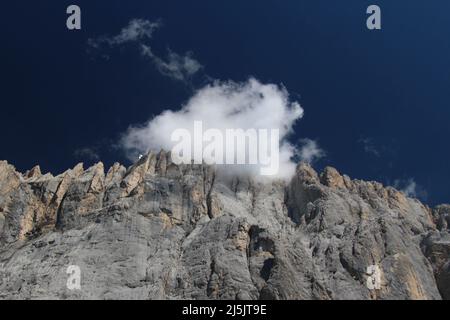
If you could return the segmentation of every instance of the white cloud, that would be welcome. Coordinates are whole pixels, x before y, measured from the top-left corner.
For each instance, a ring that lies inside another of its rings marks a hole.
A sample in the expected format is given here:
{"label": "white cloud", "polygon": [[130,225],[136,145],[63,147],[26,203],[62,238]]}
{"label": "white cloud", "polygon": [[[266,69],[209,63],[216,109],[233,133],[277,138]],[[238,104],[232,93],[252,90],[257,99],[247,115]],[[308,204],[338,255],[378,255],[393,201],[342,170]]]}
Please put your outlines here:
{"label": "white cloud", "polygon": [[325,156],[325,151],[319,147],[318,143],[316,141],[306,138],[300,140],[301,147],[296,151],[296,155],[300,158],[300,160],[308,163],[312,163]]}
{"label": "white cloud", "polygon": [[[135,160],[137,156],[150,150],[156,150],[160,149],[171,150],[175,143],[171,141],[171,135],[174,130],[184,128],[193,134],[193,122],[199,120],[203,121],[203,129],[217,128],[223,132],[227,129],[279,129],[280,135],[280,169],[277,178],[289,178],[294,174],[296,165],[291,159],[295,152],[295,147],[286,141],[287,136],[291,133],[294,123],[303,116],[303,110],[297,102],[290,102],[288,93],[285,88],[272,84],[263,84],[255,79],[250,79],[245,83],[237,83],[232,81],[224,82],[217,81],[197,91],[179,111],[166,110],[143,125],[130,127],[123,136],[120,143],[131,159]],[[227,168],[227,172],[234,169],[240,173],[255,174],[260,169],[253,166],[241,166],[235,165]]]}
{"label": "white cloud", "polygon": [[417,195],[417,186],[416,182],[412,179],[410,179],[401,191],[405,193],[407,196],[412,197],[416,197]]}
{"label": "white cloud", "polygon": [[394,187],[402,192],[408,197],[416,198],[420,198],[424,200],[426,200],[426,199],[428,195],[425,189],[420,186],[416,182],[413,178],[411,178],[404,180],[398,179],[394,181]]}
{"label": "white cloud", "polygon": [[193,55],[190,51],[182,55],[169,50],[166,59],[164,59],[154,53],[148,42],[152,39],[154,31],[162,26],[159,21],[155,22],[141,19],[132,19],[129,24],[120,31],[120,33],[114,36],[105,36],[94,38],[88,40],[88,45],[95,49],[100,49],[104,45],[112,47],[132,42],[136,43],[140,46],[142,56],[149,58],[161,74],[176,80],[186,81],[203,68],[199,62],[193,58]]}

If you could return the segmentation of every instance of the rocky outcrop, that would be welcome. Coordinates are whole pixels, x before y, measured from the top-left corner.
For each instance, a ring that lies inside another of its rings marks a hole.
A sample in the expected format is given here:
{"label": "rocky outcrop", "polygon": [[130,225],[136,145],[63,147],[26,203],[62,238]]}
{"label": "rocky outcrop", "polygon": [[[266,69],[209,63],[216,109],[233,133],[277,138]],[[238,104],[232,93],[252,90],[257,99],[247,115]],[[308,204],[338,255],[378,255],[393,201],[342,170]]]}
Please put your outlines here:
{"label": "rocky outcrop", "polygon": [[[6,162],[0,162],[0,299],[29,299],[84,299],[433,299],[450,298],[450,239],[448,231],[450,206],[442,206],[432,209],[394,189],[377,183],[354,180],[332,168],[326,168],[320,175],[307,164],[300,164],[293,179],[288,183],[282,181],[262,182],[246,177],[228,177],[205,165],[175,165],[167,152],[150,152],[128,169],[116,163],[105,174],[103,164],[99,163],[84,171],[82,163],[58,176],[43,174],[38,166],[22,175]],[[71,290],[67,286],[67,267],[77,265],[81,272],[81,289]]]}
{"label": "rocky outcrop", "polygon": [[450,233],[449,235],[450,227],[450,205],[440,205],[442,206],[437,206],[433,212],[433,217],[438,230],[434,230],[425,237],[422,245],[423,251],[427,258],[431,261],[436,279],[437,285],[443,298],[449,301],[450,297]]}

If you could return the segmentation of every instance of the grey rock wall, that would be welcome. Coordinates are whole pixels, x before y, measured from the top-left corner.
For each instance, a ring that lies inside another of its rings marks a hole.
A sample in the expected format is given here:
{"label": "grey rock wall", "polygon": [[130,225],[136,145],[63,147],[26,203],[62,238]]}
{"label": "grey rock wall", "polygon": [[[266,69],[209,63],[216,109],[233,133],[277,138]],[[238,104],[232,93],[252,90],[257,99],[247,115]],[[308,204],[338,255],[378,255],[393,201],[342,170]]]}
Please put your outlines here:
{"label": "grey rock wall", "polygon": [[[101,162],[85,170],[81,164],[57,176],[42,173],[38,166],[22,175],[5,161],[0,162],[0,299],[443,299],[450,299],[450,245],[449,226],[450,206],[438,206],[434,210],[392,188],[373,182],[353,180],[329,167],[319,174],[306,164],[300,164],[292,181],[264,183],[243,177],[226,177],[203,165],[176,165],[171,163],[169,154],[151,152],[129,168],[116,164],[105,173]],[[68,277],[67,268],[75,264],[81,269],[81,290],[69,290],[66,285]],[[380,282],[376,289],[366,285],[371,276],[366,269],[376,265],[380,271]]]}

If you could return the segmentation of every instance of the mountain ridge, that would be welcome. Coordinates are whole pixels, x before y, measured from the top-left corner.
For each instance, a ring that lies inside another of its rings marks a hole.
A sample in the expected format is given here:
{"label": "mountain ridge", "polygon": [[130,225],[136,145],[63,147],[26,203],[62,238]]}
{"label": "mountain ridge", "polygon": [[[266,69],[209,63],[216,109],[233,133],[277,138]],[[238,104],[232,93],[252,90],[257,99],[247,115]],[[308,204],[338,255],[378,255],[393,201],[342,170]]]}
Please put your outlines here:
{"label": "mountain ridge", "polygon": [[[394,189],[372,181],[353,180],[328,166],[319,174],[309,165],[300,163],[291,182],[275,181],[263,184],[248,177],[228,177],[205,165],[176,165],[171,162],[169,152],[149,152],[129,168],[116,163],[105,173],[102,162],[85,169],[79,164],[59,175],[43,174],[38,166],[22,174],[4,160],[0,162],[0,298],[9,299],[29,298],[80,299],[444,299],[450,299],[450,237],[448,231],[450,219],[450,205],[441,205],[432,209]],[[70,265],[78,265],[82,271],[81,290],[68,290],[66,268]],[[370,276],[367,267],[379,265],[381,281],[379,289],[371,289],[366,285]]]}

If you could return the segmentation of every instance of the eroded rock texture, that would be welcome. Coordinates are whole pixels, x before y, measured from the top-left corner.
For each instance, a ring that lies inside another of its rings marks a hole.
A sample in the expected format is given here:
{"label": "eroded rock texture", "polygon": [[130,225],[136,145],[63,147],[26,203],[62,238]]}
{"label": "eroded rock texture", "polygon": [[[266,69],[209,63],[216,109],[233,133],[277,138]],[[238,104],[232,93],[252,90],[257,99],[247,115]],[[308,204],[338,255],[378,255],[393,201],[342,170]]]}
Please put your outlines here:
{"label": "eroded rock texture", "polygon": [[[129,169],[115,163],[105,175],[101,162],[86,170],[81,164],[56,177],[42,173],[38,166],[22,175],[6,162],[0,162],[0,298],[7,299],[238,299],[433,299],[450,298],[450,265],[449,206],[440,206],[433,210],[395,190],[377,183],[353,180],[328,167],[319,175],[307,164],[300,164],[291,182],[260,183],[248,178],[226,178],[216,174],[213,168],[201,165],[176,166],[166,152],[147,154]],[[68,277],[67,268],[75,264],[81,269],[81,290],[69,290],[66,285]],[[370,290],[368,266],[379,266],[381,283]]]}

